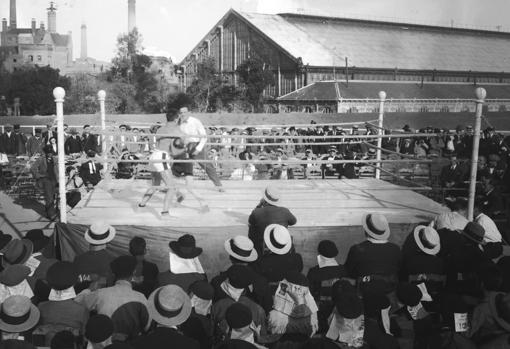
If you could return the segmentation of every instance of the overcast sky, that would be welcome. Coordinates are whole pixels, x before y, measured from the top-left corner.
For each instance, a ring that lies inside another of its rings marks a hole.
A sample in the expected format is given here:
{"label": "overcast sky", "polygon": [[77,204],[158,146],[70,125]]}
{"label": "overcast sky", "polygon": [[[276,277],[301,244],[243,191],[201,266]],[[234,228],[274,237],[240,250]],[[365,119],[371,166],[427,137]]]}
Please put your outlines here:
{"label": "overcast sky", "polygon": [[[449,25],[453,20],[454,25],[471,25],[479,27],[490,27],[494,29],[499,25],[505,30],[510,31],[510,0],[315,0],[137,0],[137,25],[144,38],[143,45],[149,53],[169,56],[179,62],[230,8],[248,12],[271,13],[291,12],[320,13],[329,15],[377,19],[392,18],[407,22],[434,23]],[[114,54],[116,39],[119,33],[127,32],[127,0],[57,0],[57,30],[61,33],[73,32],[74,56],[80,57],[80,25],[86,22],[88,29],[88,55],[94,58],[109,61]],[[17,13],[18,27],[30,27],[31,18],[36,18],[38,23],[43,20],[47,26],[46,10],[50,0],[17,0]],[[0,0],[0,17],[9,18],[9,0]]]}

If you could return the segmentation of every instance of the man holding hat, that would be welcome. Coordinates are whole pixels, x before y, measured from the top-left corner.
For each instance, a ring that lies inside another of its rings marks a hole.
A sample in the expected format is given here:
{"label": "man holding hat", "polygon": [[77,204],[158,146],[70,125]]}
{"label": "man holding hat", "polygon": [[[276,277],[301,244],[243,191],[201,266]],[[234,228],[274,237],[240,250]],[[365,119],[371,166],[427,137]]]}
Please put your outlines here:
{"label": "man holding hat", "polygon": [[43,154],[43,151],[44,141],[41,135],[41,129],[37,128],[38,129],[35,129],[34,135],[27,140],[26,149],[27,147],[27,153],[29,157],[31,157],[37,154]]}
{"label": "man holding hat", "polygon": [[264,190],[262,198],[256,208],[251,213],[248,220],[249,226],[248,236],[253,242],[258,253],[261,254],[263,249],[263,242],[264,232],[267,226],[271,224],[278,224],[286,228],[297,223],[296,217],[292,214],[288,208],[282,206],[282,196],[278,188],[271,185]]}
{"label": "man holding hat", "polygon": [[38,323],[40,316],[39,310],[33,305],[28,297],[19,295],[13,295],[4,300],[0,307],[0,326],[2,347],[9,348],[30,348],[30,346],[20,338],[20,334],[28,331],[34,328]]}
{"label": "man holding hat", "polygon": [[111,281],[113,277],[111,273],[110,264],[113,260],[113,258],[106,250],[108,243],[114,239],[116,233],[115,228],[103,221],[97,221],[90,226],[85,233],[84,237],[85,241],[89,243],[89,251],[75,257],[74,262],[79,275],[80,283],[83,283],[87,288],[89,283],[97,280],[103,287],[107,285],[107,281]]}
{"label": "man holding hat", "polygon": [[202,254],[202,248],[196,246],[195,238],[189,234],[185,234],[176,241],[171,241],[169,244],[170,249],[169,256],[169,270],[161,273],[158,276],[158,285],[161,286],[172,284],[180,287],[188,293],[190,285],[199,280],[206,280],[206,276],[198,256]]}
{"label": "man holding hat", "polygon": [[165,349],[169,347],[192,349],[199,349],[200,346],[198,342],[180,333],[178,326],[185,322],[189,318],[192,307],[190,298],[179,286],[173,285],[166,285],[155,290],[148,299],[148,308],[150,317],[156,324],[156,328],[148,334],[138,338],[131,343],[135,349]]}
{"label": "man holding hat", "polygon": [[41,315],[40,325],[45,326],[50,326],[55,329],[59,328],[64,329],[72,328],[74,333],[83,335],[89,315],[88,310],[82,305],[74,301],[76,294],[73,286],[78,282],[78,274],[74,265],[69,262],[58,262],[49,267],[46,277],[47,283],[51,290],[48,301],[43,302],[38,305]]}
{"label": "man holding hat", "polygon": [[131,282],[134,272],[136,264],[136,259],[131,256],[120,256],[111,262],[110,267],[115,277],[116,281],[114,286],[98,289],[92,292],[89,290],[85,290],[78,295],[75,300],[79,303],[84,305],[89,311],[95,311],[99,314],[107,315],[111,318],[114,324],[114,330],[113,339],[124,341],[134,338],[143,331],[147,330],[150,324],[147,308],[147,300],[143,294],[133,290]]}
{"label": "man holding hat", "polygon": [[383,292],[388,293],[392,291],[396,285],[399,270],[401,261],[401,252],[399,246],[388,241],[390,234],[390,228],[385,216],[378,213],[369,213],[362,216],[362,224],[366,239],[364,242],[351,246],[345,263],[345,267],[350,277],[357,280],[358,284],[362,284],[366,282],[375,282],[380,284]]}

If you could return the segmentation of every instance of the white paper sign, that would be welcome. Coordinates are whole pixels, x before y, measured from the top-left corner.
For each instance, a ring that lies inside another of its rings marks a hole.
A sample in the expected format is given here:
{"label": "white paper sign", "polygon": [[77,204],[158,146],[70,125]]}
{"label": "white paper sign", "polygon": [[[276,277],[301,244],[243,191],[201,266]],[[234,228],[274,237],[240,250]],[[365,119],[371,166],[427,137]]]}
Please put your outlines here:
{"label": "white paper sign", "polygon": [[29,267],[31,271],[32,272],[28,275],[32,277],[34,273],[36,269],[37,269],[41,262],[37,259],[32,256],[25,262],[25,266]]}
{"label": "white paper sign", "polygon": [[454,313],[455,329],[456,332],[465,332],[469,329],[468,314],[466,313]]}

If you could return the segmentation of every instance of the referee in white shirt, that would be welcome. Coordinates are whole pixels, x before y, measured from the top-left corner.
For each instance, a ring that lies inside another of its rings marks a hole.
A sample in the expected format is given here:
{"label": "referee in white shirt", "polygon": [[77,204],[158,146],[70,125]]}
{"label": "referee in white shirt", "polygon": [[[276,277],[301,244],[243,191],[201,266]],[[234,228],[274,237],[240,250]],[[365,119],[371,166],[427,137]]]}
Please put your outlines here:
{"label": "referee in white shirt", "polygon": [[[204,149],[207,142],[207,134],[205,128],[199,119],[191,116],[187,107],[182,107],[179,111],[179,116],[178,123],[182,132],[187,135],[187,143],[189,158],[192,159],[206,160],[207,158]],[[221,182],[214,166],[208,162],[197,162],[205,171],[212,182],[220,192],[224,192]],[[192,168],[193,164],[189,163],[190,167]]]}

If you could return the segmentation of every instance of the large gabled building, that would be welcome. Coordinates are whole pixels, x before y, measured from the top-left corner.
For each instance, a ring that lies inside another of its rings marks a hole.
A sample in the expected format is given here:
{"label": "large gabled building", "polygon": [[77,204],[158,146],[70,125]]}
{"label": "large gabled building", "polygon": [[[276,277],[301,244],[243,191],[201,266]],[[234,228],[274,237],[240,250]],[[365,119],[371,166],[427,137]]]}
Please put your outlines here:
{"label": "large gabled building", "polygon": [[254,53],[261,56],[273,73],[275,84],[267,89],[266,96],[275,98],[285,95],[312,83],[329,80],[360,80],[483,83],[510,83],[510,33],[493,31],[352,19],[325,17],[297,14],[282,14],[274,15],[247,13],[230,10],[223,17],[204,37],[181,62],[182,76],[181,84],[185,87],[191,82],[196,72],[197,63],[208,56],[214,57],[219,71],[236,81],[235,68]]}

